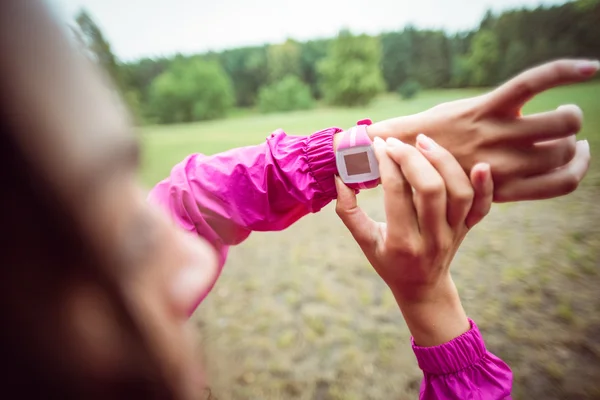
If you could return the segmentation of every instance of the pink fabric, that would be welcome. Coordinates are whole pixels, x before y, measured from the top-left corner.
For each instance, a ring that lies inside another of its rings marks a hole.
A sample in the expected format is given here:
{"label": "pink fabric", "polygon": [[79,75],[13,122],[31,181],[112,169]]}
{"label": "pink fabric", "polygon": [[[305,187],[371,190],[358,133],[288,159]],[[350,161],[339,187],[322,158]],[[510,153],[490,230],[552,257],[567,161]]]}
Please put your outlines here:
{"label": "pink fabric", "polygon": [[[148,199],[165,209],[180,226],[205,238],[216,248],[220,255],[220,267],[224,264],[229,246],[238,244],[247,238],[252,231],[277,231],[285,229],[306,214],[317,212],[336,197],[334,177],[337,171],[333,149],[333,135],[342,130],[332,127],[307,137],[289,136],[280,130],[272,134],[260,145],[236,149],[211,156],[192,154],[173,168],[169,177],[155,186]],[[471,321],[472,327],[470,331],[443,345],[426,349],[413,345],[419,365],[425,374],[419,398],[444,400],[449,399],[509,399],[512,383],[512,373],[507,365],[487,351],[476,325]]]}
{"label": "pink fabric", "polygon": [[433,347],[418,347],[411,338],[413,350],[417,358],[418,363],[424,374],[420,392],[420,399],[425,400],[484,400],[511,399],[512,373],[508,365],[487,350],[485,344],[476,324],[470,319],[471,328],[469,331],[447,343]]}
{"label": "pink fabric", "polygon": [[306,214],[317,212],[336,197],[334,177],[337,171],[333,149],[333,135],[342,129],[329,128],[309,136],[289,136],[280,130],[271,134],[264,144],[231,150],[211,156],[192,154],[174,167],[169,177],[156,185],[150,193],[149,200],[165,209],[179,225],[188,231],[195,232],[210,242],[220,254],[221,267],[225,261],[229,246],[238,244],[247,238],[252,231],[277,231],[285,229]]}

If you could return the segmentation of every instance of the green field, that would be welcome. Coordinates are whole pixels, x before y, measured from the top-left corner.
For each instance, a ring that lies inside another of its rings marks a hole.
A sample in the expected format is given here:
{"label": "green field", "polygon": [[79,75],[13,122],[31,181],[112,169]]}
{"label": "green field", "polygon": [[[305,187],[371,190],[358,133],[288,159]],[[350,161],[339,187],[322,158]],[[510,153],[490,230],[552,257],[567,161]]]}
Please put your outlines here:
{"label": "green field", "polygon": [[[409,334],[389,291],[374,273],[334,213],[330,205],[318,215],[309,215],[284,232],[253,234],[245,243],[233,250],[219,283],[195,317],[213,392],[220,399],[304,399],[310,400],[359,399],[417,399],[420,375],[409,345]],[[491,350],[512,365],[515,377],[514,399],[600,399],[600,206],[600,168],[593,160],[591,170],[577,193],[550,201],[495,205],[489,217],[470,233],[452,267],[467,313],[478,323]],[[348,127],[363,116],[376,120],[421,111],[443,101],[475,95],[478,91],[427,91],[414,101],[400,101],[395,96],[383,97],[364,110],[321,108],[306,112],[271,115],[240,114],[227,120],[180,126],[146,127],[141,134],[144,151],[142,179],[149,186],[166,176],[173,165],[191,152],[213,153],[239,146],[260,143],[273,129],[282,128],[290,134],[307,134],[327,126]],[[556,89],[537,98],[524,111],[528,113],[549,110],[566,103],[577,103],[585,112],[584,128],[579,137],[590,139],[593,157],[600,149],[600,82]],[[375,218],[383,219],[380,190],[361,194],[361,206]]]}
{"label": "green field", "polygon": [[144,154],[143,181],[147,184],[153,184],[167,175],[174,164],[180,161],[191,152],[199,152],[210,154],[241,146],[261,143],[274,129],[283,128],[288,134],[306,135],[326,127],[335,126],[345,127],[354,124],[359,119],[369,117],[375,121],[396,116],[417,113],[441,102],[478,94],[481,91],[469,90],[448,90],[425,93],[418,99],[408,102],[402,102],[395,96],[382,97],[365,109],[344,109],[320,108],[316,110],[267,115],[242,113],[227,120],[181,125],[146,127],[143,131]]}

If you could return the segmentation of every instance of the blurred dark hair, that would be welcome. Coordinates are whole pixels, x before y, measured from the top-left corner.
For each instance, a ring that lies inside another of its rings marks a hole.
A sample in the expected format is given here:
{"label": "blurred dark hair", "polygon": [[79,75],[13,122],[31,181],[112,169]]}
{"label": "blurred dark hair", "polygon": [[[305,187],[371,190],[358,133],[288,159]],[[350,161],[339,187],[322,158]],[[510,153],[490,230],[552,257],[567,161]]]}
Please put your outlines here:
{"label": "blurred dark hair", "polygon": [[[108,272],[113,269],[100,264],[101,258],[90,245],[88,238],[70,211],[60,199],[52,186],[25,156],[15,139],[19,132],[12,130],[4,112],[0,114],[0,183],[2,204],[0,208],[0,219],[2,226],[0,260],[0,321],[2,328],[0,343],[0,360],[4,393],[18,393],[19,398],[113,398],[117,399],[146,398],[169,399],[172,392],[160,371],[159,360],[155,358],[127,308],[115,278]],[[123,366],[106,381],[100,381],[86,368],[75,361],[72,353],[78,350],[69,344],[70,335],[65,308],[69,292],[75,285],[84,282],[100,289],[108,301],[121,337],[127,343],[123,347],[129,353],[122,359],[131,360],[131,365]]]}
{"label": "blurred dark hair", "polygon": [[[25,44],[52,42],[54,36],[47,36],[51,18],[40,1],[4,0],[0,4],[0,107],[0,237],[0,364],[2,397],[53,399],[167,399],[174,398],[177,392],[167,378],[158,356],[148,343],[130,310],[114,273],[120,266],[111,265],[94,246],[90,236],[60,193],[56,182],[52,182],[25,147],[28,139],[43,138],[58,127],[44,127],[43,118],[13,98],[9,89],[14,79],[10,71],[25,58],[19,53]],[[73,315],[69,313],[74,289],[84,284],[100,293],[107,306],[108,319],[117,331],[124,354],[118,356],[125,362],[115,366],[114,370],[99,375],[92,359],[87,358],[74,339]],[[28,28],[29,37],[21,39],[8,38],[13,30],[25,23],[31,17],[34,28]],[[30,98],[40,95],[41,90],[35,87],[18,87],[22,94]],[[32,124],[19,123],[14,109],[27,116],[27,121],[39,121]]]}

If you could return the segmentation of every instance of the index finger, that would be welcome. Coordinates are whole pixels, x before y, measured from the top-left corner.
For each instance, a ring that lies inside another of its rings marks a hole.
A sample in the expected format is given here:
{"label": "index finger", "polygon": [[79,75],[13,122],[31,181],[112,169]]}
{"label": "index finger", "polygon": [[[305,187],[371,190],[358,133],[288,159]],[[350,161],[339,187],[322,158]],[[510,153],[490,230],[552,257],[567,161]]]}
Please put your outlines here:
{"label": "index finger", "polygon": [[523,72],[499,87],[488,95],[491,107],[496,110],[506,110],[517,115],[522,106],[534,96],[553,87],[585,81],[593,76],[600,68],[600,61],[569,59],[563,59],[543,64]]}
{"label": "index finger", "polygon": [[446,183],[440,174],[423,154],[413,147],[393,138],[387,138],[388,146],[387,151],[392,160],[398,163],[406,180],[414,190],[414,205],[417,212],[417,218],[421,235],[426,242],[437,246],[439,240],[447,231],[448,226],[447,211],[447,194]]}
{"label": "index finger", "polygon": [[392,243],[398,247],[402,247],[406,244],[415,240],[419,230],[416,213],[413,201],[413,197],[412,188],[405,178],[399,165],[388,156],[386,149],[386,145],[381,138],[377,138],[374,142],[375,153],[379,164],[382,185],[384,192],[384,205],[387,223],[387,233],[388,243]]}

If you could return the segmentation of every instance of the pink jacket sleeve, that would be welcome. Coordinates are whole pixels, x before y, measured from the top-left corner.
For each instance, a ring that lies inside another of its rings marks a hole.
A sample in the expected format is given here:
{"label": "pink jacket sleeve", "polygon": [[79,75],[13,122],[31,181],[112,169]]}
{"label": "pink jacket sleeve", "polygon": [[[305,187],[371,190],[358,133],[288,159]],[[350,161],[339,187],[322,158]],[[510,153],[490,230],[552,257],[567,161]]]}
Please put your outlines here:
{"label": "pink jacket sleeve", "polygon": [[471,330],[443,345],[432,347],[418,347],[412,339],[413,350],[417,358],[418,363],[424,374],[420,392],[420,400],[498,400],[511,399],[512,379],[512,373],[507,364],[487,350],[481,334],[473,321],[469,320],[471,324]]}
{"label": "pink jacket sleeve", "polygon": [[229,246],[238,244],[247,238],[252,231],[274,231],[283,230],[306,214],[317,212],[336,197],[334,177],[337,171],[333,149],[333,135],[341,130],[337,128],[330,128],[307,136],[289,136],[280,130],[272,133],[262,145],[239,148],[211,156],[192,154],[174,167],[169,177],[156,185],[150,193],[149,200],[165,209],[180,226],[203,237],[213,245],[220,255],[221,268],[225,261]]}

